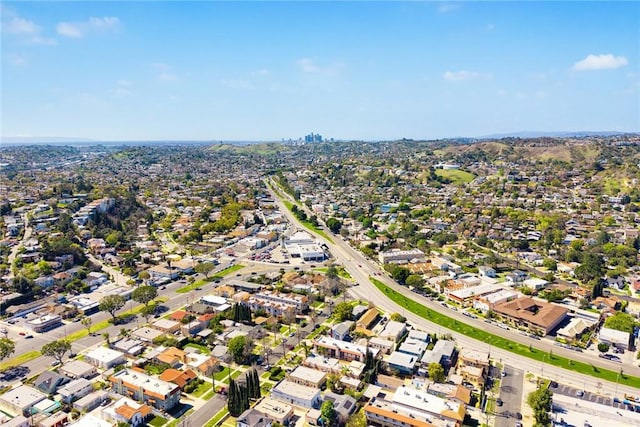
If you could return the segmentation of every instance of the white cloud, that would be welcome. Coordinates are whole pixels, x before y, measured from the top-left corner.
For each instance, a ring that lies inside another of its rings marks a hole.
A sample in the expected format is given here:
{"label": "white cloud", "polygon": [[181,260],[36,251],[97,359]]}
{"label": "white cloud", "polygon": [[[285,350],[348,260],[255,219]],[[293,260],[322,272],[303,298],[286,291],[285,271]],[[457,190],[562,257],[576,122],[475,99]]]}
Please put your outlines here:
{"label": "white cloud", "polygon": [[297,66],[304,72],[307,73],[319,73],[321,70],[314,62],[313,60],[307,58],[303,58],[296,61]]}
{"label": "white cloud", "polygon": [[447,71],[443,74],[443,78],[448,81],[453,82],[474,80],[481,79],[486,79],[492,77],[488,74],[485,74],[473,71],[463,70],[458,71]]}
{"label": "white cloud", "polygon": [[623,56],[615,56],[612,54],[604,54],[596,55],[590,54],[586,57],[573,65],[573,70],[578,71],[594,70],[615,69],[622,67],[628,64],[627,58]]}
{"label": "white cloud", "polygon": [[454,11],[460,9],[461,5],[457,3],[441,2],[440,2],[437,9],[439,13],[446,13]]}
{"label": "white cloud", "polygon": [[120,26],[120,20],[116,17],[105,17],[90,17],[87,21],[81,22],[59,22],[56,28],[58,34],[66,37],[75,38],[81,38],[90,33],[102,33],[118,29]]}
{"label": "white cloud", "polygon": [[45,37],[41,35],[42,31],[42,27],[33,21],[21,17],[13,10],[2,5],[0,10],[2,11],[2,20],[1,27],[3,33],[12,35],[17,37],[25,43],[28,44],[55,45],[57,40]]}
{"label": "white cloud", "polygon": [[134,84],[130,81],[126,80],[118,80],[116,83],[116,88],[111,90],[111,95],[116,98],[123,98],[133,96],[134,94],[131,89]]}
{"label": "white cloud", "polygon": [[232,89],[251,90],[255,88],[251,81],[243,79],[220,79],[220,84],[225,87]]}
{"label": "white cloud", "polygon": [[170,65],[163,63],[155,63],[150,65],[158,71],[158,73],[156,76],[156,81],[167,82],[179,81],[180,77],[172,72]]}
{"label": "white cloud", "polygon": [[16,54],[10,54],[8,57],[10,63],[14,66],[24,66],[28,65],[28,61],[27,60],[24,56]]}

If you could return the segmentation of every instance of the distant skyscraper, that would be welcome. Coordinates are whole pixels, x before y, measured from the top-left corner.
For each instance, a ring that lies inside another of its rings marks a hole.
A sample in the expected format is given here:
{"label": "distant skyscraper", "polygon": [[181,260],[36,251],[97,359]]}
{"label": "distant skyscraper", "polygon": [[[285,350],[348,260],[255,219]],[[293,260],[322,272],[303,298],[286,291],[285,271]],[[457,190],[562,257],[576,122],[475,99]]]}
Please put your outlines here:
{"label": "distant skyscraper", "polygon": [[323,135],[318,134],[314,134],[313,132],[304,137],[305,143],[323,142],[321,141],[323,141],[322,136]]}

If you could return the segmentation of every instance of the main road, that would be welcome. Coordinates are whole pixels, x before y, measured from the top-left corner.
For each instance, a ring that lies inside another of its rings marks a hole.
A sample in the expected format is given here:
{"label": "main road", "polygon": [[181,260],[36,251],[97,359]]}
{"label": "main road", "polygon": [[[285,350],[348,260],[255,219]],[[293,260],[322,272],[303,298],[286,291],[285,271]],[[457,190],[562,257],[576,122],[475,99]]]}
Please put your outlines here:
{"label": "main road", "polygon": [[[561,368],[504,350],[462,334],[447,329],[412,313],[389,299],[375,287],[369,278],[374,277],[404,296],[419,303],[428,308],[440,312],[444,310],[442,306],[399,285],[389,277],[375,264],[366,259],[363,254],[353,248],[339,236],[333,235],[331,241],[323,239],[336,261],[344,266],[357,284],[348,290],[353,296],[370,301],[376,306],[388,312],[397,312],[406,317],[409,322],[427,331],[440,334],[449,333],[460,347],[488,351],[494,360],[567,384],[606,395],[629,393],[635,395],[640,394],[638,389],[607,381]],[[469,318],[456,311],[448,310],[445,314],[461,323],[465,323],[512,341],[532,346],[546,353],[557,355],[614,371],[620,371],[620,364],[555,346],[551,343],[533,339],[506,331],[477,319]],[[272,190],[271,193],[281,210],[294,225],[298,221],[284,204],[281,198]],[[626,374],[640,377],[640,369],[636,366],[624,365],[623,369]]]}

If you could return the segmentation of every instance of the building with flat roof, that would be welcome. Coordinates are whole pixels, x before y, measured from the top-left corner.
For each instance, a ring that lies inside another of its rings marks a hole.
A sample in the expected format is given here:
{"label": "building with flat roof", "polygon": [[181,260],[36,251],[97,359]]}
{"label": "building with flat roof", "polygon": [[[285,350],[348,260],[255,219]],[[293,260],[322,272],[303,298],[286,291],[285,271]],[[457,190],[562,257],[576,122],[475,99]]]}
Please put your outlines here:
{"label": "building with flat roof", "polygon": [[85,361],[98,368],[105,369],[109,369],[117,365],[125,363],[125,357],[124,353],[104,347],[96,347],[85,355]]}
{"label": "building with flat roof", "polygon": [[282,425],[287,425],[294,415],[294,410],[292,406],[273,399],[269,397],[265,397],[252,408],[263,414],[268,418],[278,422]]}
{"label": "building with flat roof", "polygon": [[364,408],[368,425],[380,427],[461,427],[467,411],[465,405],[438,397],[417,389],[401,385],[395,392],[392,397],[374,397]]}
{"label": "building with flat roof", "polygon": [[303,366],[297,366],[288,376],[288,380],[294,382],[298,384],[309,386],[309,387],[320,388],[324,385],[327,376],[325,372],[324,372],[307,367]]}
{"label": "building with flat roof", "polygon": [[382,264],[394,263],[399,264],[405,264],[415,259],[422,260],[424,261],[426,255],[419,249],[414,249],[410,250],[395,250],[378,253],[379,262]]}
{"label": "building with flat roof", "polygon": [[369,347],[372,348],[378,349],[381,353],[385,354],[389,354],[393,351],[395,347],[395,343],[393,341],[375,336],[370,338],[368,342]]}
{"label": "building with flat roof", "polygon": [[428,345],[426,342],[413,339],[406,339],[400,346],[398,349],[400,352],[416,356],[419,360],[421,358],[426,349]]}
{"label": "building with flat roof", "polygon": [[86,362],[78,360],[71,360],[64,364],[58,369],[59,373],[60,373],[72,379],[83,378],[89,379],[93,377],[97,374],[96,367]]}
{"label": "building with flat roof", "polygon": [[381,338],[392,340],[395,343],[399,342],[404,335],[405,335],[407,330],[405,322],[401,322],[390,320],[386,324],[383,330],[377,335]]}
{"label": "building with flat roof", "polygon": [[47,395],[29,386],[22,385],[8,391],[0,396],[0,409],[12,415],[24,415],[28,416],[30,415],[27,410],[47,398]]}
{"label": "building with flat roof", "polygon": [[161,410],[169,410],[179,402],[181,391],[180,387],[175,384],[163,381],[159,379],[134,370],[124,369],[111,375],[110,380],[113,390],[119,394],[147,404]]}
{"label": "building with flat roof", "polygon": [[70,403],[79,399],[87,395],[93,391],[93,386],[92,382],[84,378],[79,378],[70,382],[63,387],[58,389],[57,393],[62,397],[62,401],[66,403]]}
{"label": "building with flat roof", "polygon": [[399,351],[393,351],[386,361],[389,368],[398,371],[402,374],[413,374],[420,358],[415,355],[403,353]]}
{"label": "building with flat roof", "polygon": [[62,318],[57,315],[53,315],[48,314],[25,321],[25,326],[36,332],[40,333],[48,331],[62,325]]}
{"label": "building with flat roof", "polygon": [[272,389],[271,396],[274,399],[296,406],[307,408],[318,408],[321,402],[320,393],[320,389],[306,386],[292,382],[293,381],[283,380]]}
{"label": "building with flat roof", "polygon": [[314,347],[316,350],[320,348],[327,352],[328,356],[348,361],[355,360],[362,362],[364,362],[368,350],[374,357],[378,357],[379,350],[374,348],[363,346],[348,342],[337,340],[333,338],[325,336],[319,336],[314,342]]}
{"label": "building with flat roof", "polygon": [[598,335],[600,342],[616,347],[623,350],[627,350],[629,348],[630,340],[630,333],[609,328],[605,327],[602,327]]}
{"label": "building with flat roof", "polygon": [[173,333],[177,332],[180,328],[181,324],[180,322],[168,319],[159,319],[152,324],[153,328],[154,328],[164,333]]}
{"label": "building with flat roof", "polygon": [[451,366],[455,355],[455,342],[439,339],[435,344],[432,350],[426,350],[421,359],[421,363],[423,366],[427,366],[431,363],[439,363],[445,367]]}
{"label": "building with flat roof", "polygon": [[307,367],[324,372],[335,373],[340,373],[342,369],[339,359],[317,355],[310,355],[304,360],[302,364]]}

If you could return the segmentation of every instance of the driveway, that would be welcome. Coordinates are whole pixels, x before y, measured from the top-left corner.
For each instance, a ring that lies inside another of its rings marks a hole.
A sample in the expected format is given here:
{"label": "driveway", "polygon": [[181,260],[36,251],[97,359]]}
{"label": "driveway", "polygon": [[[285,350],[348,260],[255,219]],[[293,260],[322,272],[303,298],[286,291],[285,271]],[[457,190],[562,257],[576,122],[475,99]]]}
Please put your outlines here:
{"label": "driveway", "polygon": [[511,427],[515,426],[518,420],[518,416],[521,412],[522,395],[524,376],[524,371],[505,365],[504,370],[507,375],[502,378],[499,397],[503,402],[502,406],[496,406],[496,410],[495,427]]}

